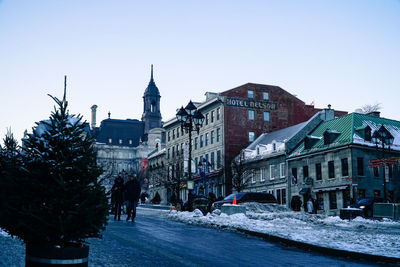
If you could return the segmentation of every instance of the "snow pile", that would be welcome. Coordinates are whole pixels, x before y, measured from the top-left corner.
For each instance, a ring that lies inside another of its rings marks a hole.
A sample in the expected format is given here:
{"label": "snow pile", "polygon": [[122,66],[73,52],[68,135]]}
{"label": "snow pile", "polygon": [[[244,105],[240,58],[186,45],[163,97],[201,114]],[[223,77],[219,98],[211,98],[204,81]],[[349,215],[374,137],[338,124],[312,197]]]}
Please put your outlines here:
{"label": "snow pile", "polygon": [[5,236],[9,236],[9,234],[4,231],[0,228],[0,235]]}
{"label": "snow pile", "polygon": [[380,221],[361,218],[359,217],[350,221],[346,220],[342,220],[338,217],[331,217],[323,215],[309,214],[302,212],[294,212],[284,207],[278,205],[250,203],[245,203],[247,216],[243,214],[235,214],[229,216],[217,210],[211,214],[209,213],[205,216],[201,216],[198,211],[190,212],[178,212],[174,211],[167,214],[170,218],[187,223],[221,228],[234,229],[238,228],[272,235],[319,246],[344,250],[384,256],[400,258],[400,222],[387,219]]}

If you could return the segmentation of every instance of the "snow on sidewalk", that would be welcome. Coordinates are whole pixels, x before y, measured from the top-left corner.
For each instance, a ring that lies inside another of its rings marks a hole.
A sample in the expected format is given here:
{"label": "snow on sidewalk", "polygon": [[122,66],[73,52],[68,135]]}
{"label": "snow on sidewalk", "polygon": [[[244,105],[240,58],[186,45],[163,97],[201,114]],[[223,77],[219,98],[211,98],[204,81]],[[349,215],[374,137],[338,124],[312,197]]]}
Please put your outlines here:
{"label": "snow on sidewalk", "polygon": [[217,210],[204,216],[198,209],[193,212],[183,212],[171,211],[168,215],[169,218],[191,224],[220,227],[226,227],[230,229],[234,229],[238,228],[272,235],[292,240],[319,246],[369,254],[400,258],[400,222],[387,219],[380,220],[366,219],[358,217],[352,221],[343,220],[336,216],[330,216],[311,214],[307,214],[303,212],[293,212],[281,206],[268,204],[246,203],[246,215],[242,214],[227,215]]}

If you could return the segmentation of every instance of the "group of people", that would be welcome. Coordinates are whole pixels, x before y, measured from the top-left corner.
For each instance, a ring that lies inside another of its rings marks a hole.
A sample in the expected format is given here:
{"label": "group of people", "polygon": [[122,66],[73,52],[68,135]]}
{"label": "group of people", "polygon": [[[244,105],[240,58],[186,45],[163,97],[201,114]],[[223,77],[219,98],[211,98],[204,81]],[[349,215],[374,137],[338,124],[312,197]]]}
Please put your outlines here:
{"label": "group of people", "polygon": [[[317,205],[316,201],[311,197],[313,196],[308,196],[307,202],[306,200],[303,207],[305,211],[311,214],[316,214],[317,212]],[[293,211],[300,211],[303,203],[299,196],[293,196],[290,204]]]}
{"label": "group of people", "polygon": [[121,211],[125,202],[126,202],[127,212],[127,221],[132,220],[134,223],[136,215],[136,209],[139,199],[141,190],[139,182],[130,174],[129,179],[124,185],[124,179],[120,176],[116,178],[112,187],[111,192],[111,201],[113,206],[114,216],[114,220],[120,221]]}

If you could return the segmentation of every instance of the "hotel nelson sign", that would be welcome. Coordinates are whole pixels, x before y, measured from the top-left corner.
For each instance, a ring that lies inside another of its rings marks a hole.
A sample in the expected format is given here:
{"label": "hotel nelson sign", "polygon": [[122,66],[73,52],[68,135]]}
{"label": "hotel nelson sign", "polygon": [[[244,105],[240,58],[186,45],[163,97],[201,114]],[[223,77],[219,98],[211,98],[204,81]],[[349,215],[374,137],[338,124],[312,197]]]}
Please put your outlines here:
{"label": "hotel nelson sign", "polygon": [[244,108],[250,108],[268,110],[276,110],[279,108],[278,107],[277,103],[269,101],[257,101],[249,99],[235,98],[226,98],[226,105],[229,106]]}

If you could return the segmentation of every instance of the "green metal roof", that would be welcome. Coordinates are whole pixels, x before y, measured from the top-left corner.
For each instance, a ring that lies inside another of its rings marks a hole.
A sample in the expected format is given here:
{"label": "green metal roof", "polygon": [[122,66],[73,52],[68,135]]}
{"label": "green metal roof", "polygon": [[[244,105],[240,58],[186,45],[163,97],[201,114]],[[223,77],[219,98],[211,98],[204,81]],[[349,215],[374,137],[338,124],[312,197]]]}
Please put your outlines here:
{"label": "green metal roof", "polygon": [[[372,133],[382,125],[395,137],[394,142],[391,148],[396,150],[400,150],[400,121],[397,121],[379,117],[356,113],[352,113],[347,115],[324,122],[317,127],[310,135],[317,137],[321,137],[311,148],[307,149],[304,148],[304,142],[300,142],[293,152],[289,156],[289,158],[313,153],[325,150],[348,145],[353,144],[357,144],[369,146],[375,146],[375,144],[370,141],[364,140],[360,130],[364,129],[368,126],[370,127]],[[331,144],[324,144],[324,133],[326,132],[333,134],[338,137],[336,137]]]}

